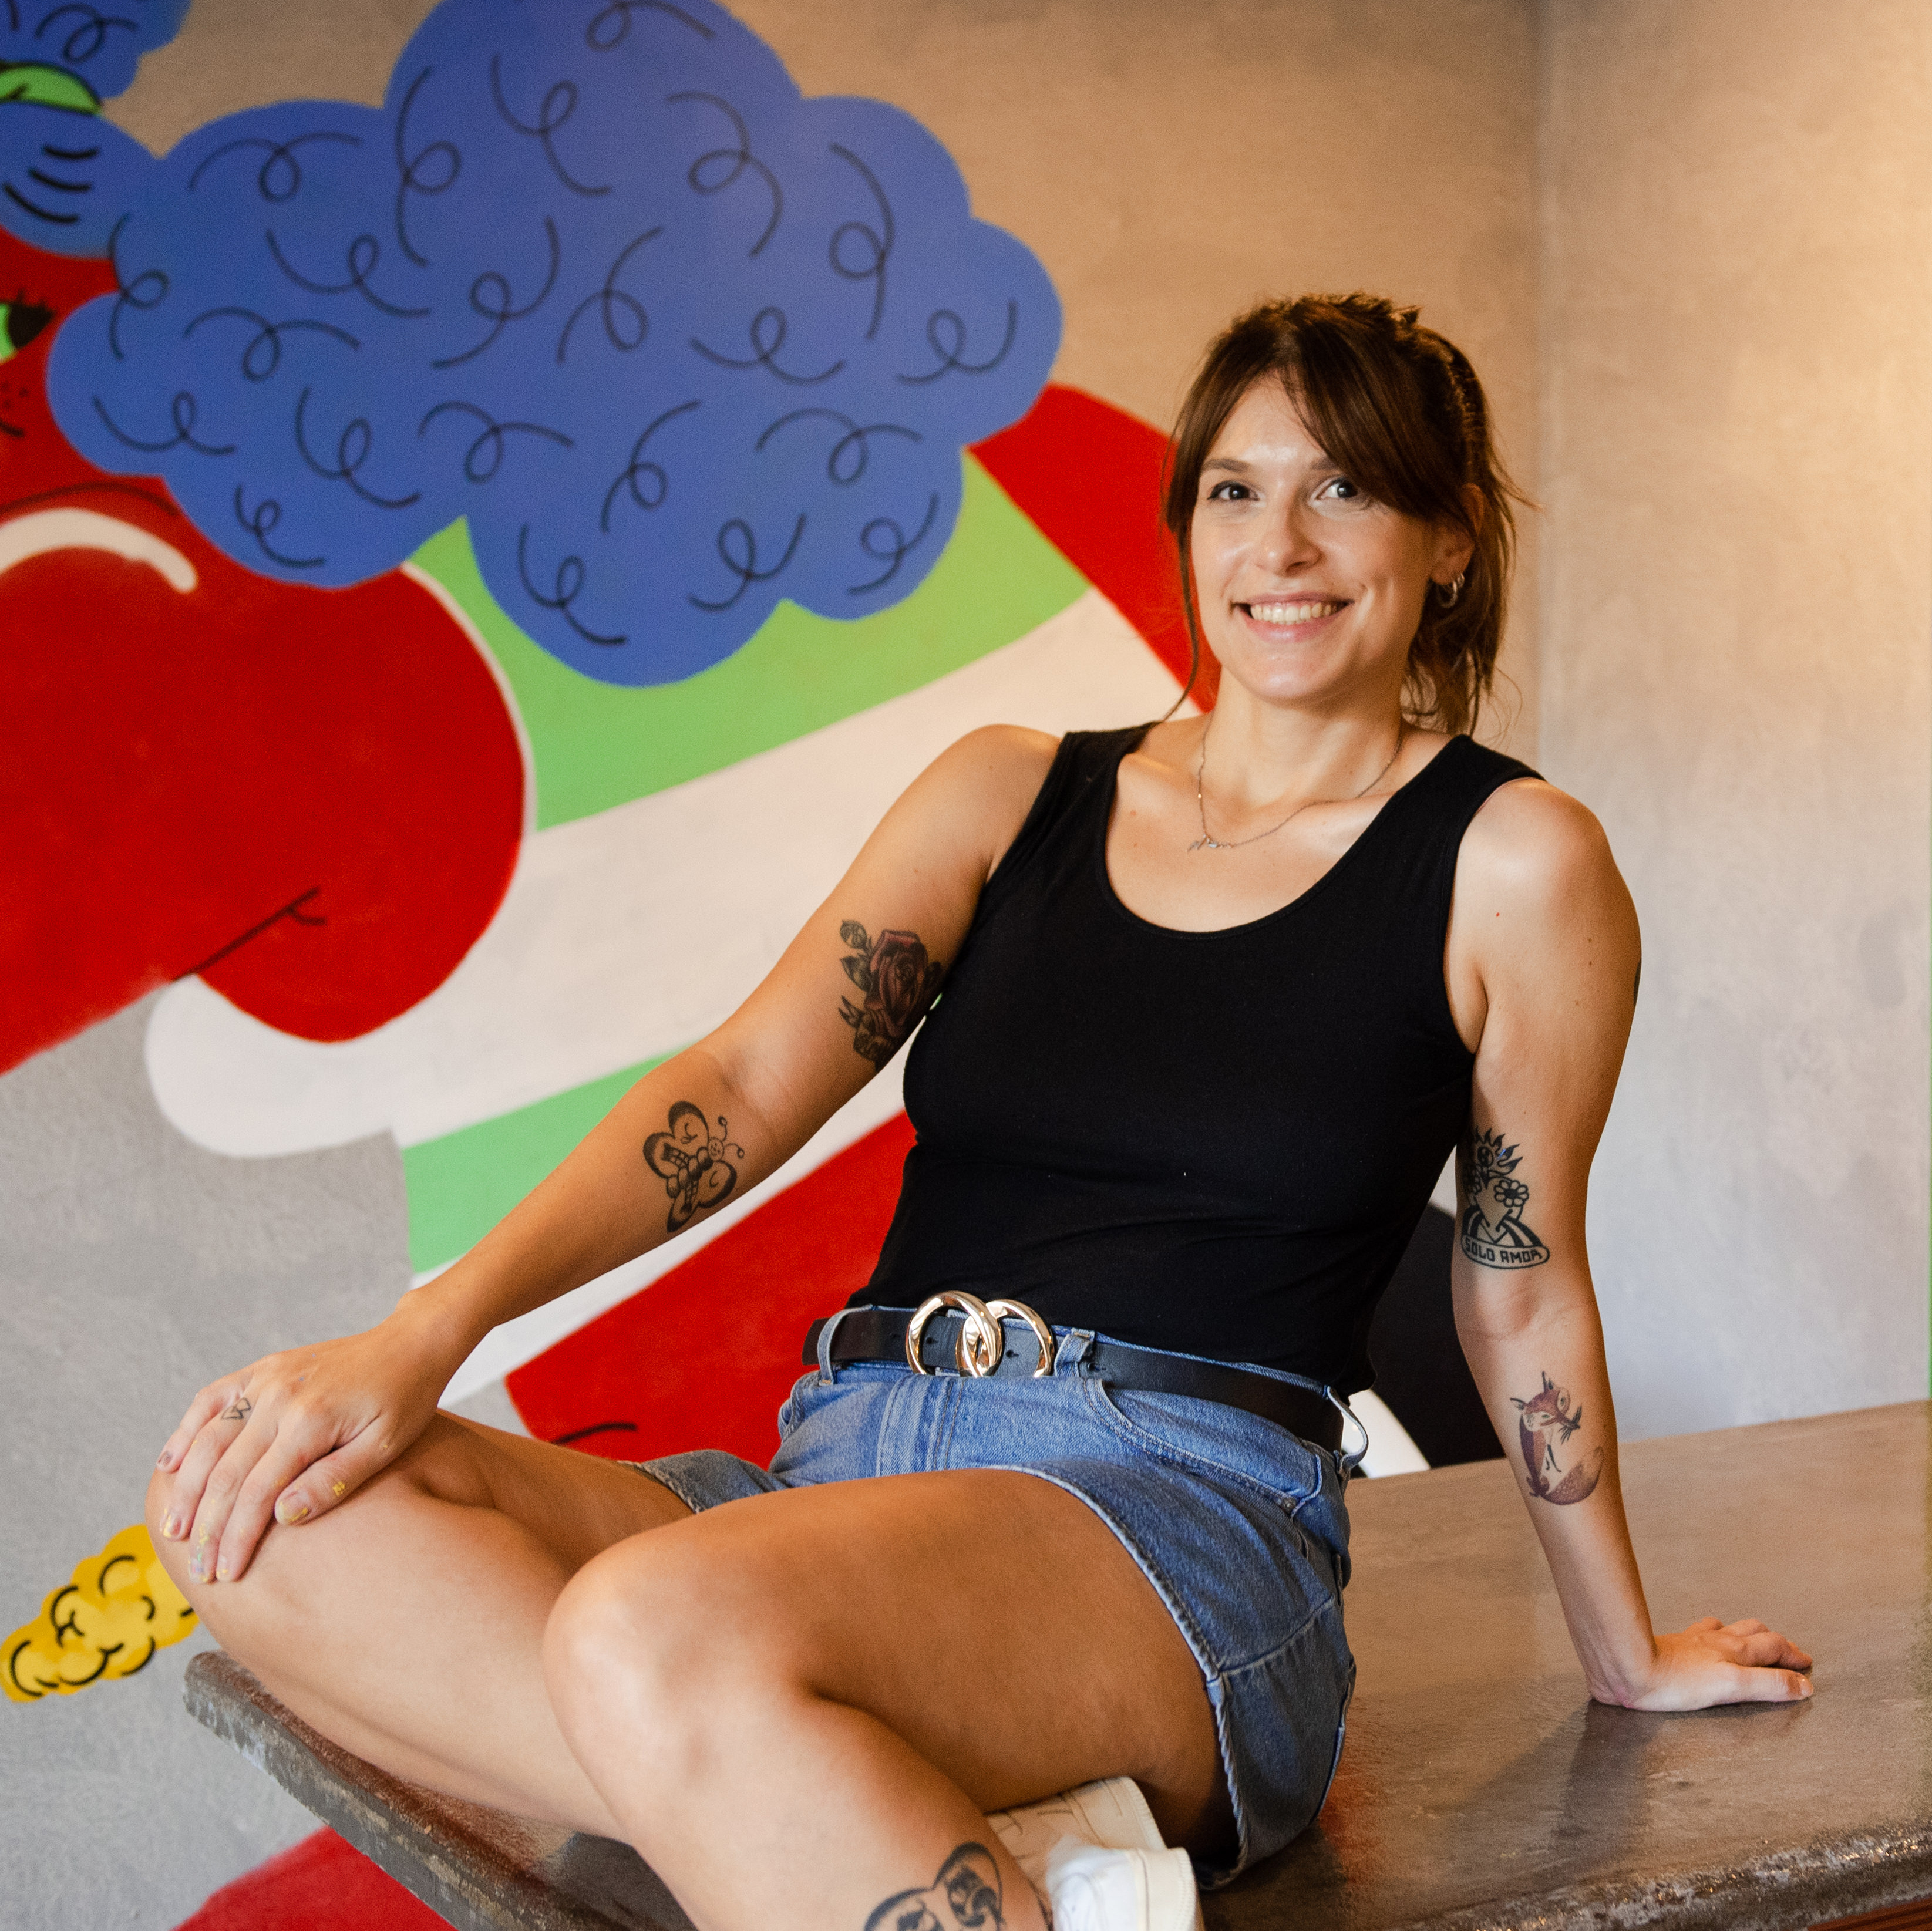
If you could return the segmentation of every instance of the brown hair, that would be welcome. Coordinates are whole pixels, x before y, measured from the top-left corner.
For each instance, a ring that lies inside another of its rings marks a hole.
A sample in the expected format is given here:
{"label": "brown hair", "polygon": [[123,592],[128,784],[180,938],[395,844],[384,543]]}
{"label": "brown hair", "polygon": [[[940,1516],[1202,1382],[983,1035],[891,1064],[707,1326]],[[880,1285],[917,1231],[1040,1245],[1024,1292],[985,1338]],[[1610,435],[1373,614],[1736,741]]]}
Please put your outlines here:
{"label": "brown hair", "polygon": [[[1487,400],[1466,356],[1440,334],[1418,323],[1418,310],[1360,293],[1264,303],[1236,319],[1209,348],[1180,410],[1165,461],[1163,517],[1174,539],[1192,656],[1189,687],[1198,672],[1202,645],[1190,543],[1202,467],[1230,414],[1254,383],[1272,379],[1283,383],[1324,454],[1370,496],[1402,514],[1461,529],[1476,545],[1460,594],[1450,605],[1430,595],[1408,654],[1402,709],[1411,721],[1456,733],[1472,730],[1492,683],[1504,624],[1515,541],[1513,502],[1526,501],[1505,474],[1492,447]],[[1482,500],[1480,515],[1473,517],[1464,492],[1472,485]]]}

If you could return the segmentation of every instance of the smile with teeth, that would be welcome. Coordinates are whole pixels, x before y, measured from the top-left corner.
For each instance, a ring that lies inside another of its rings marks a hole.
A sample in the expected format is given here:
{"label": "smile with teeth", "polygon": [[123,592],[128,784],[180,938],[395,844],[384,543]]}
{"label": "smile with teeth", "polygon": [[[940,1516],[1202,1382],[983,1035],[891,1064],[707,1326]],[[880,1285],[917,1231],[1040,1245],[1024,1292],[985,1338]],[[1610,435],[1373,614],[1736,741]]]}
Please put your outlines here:
{"label": "smile with teeth", "polygon": [[1289,602],[1252,603],[1247,607],[1255,620],[1266,624],[1283,625],[1306,622],[1330,616],[1346,607],[1343,602],[1333,600],[1306,600]]}

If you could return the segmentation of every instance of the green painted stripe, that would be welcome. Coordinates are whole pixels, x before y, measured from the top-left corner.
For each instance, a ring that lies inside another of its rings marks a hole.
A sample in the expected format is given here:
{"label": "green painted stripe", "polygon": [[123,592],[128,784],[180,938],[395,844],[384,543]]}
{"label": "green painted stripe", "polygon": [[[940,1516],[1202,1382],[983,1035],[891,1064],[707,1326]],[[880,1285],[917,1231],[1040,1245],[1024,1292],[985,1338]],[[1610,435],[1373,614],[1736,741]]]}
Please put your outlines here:
{"label": "green painted stripe", "polygon": [[674,1055],[665,1054],[472,1126],[401,1150],[410,1219],[409,1243],[411,1268],[418,1272],[442,1265],[464,1253],[547,1176],[604,1117],[636,1081]]}
{"label": "green painted stripe", "polygon": [[566,823],[702,775],[919,688],[1022,636],[1072,603],[1087,588],[1085,580],[970,455],[964,458],[964,502],[955,533],[929,577],[900,604],[854,621],[826,619],[784,602],[751,640],[726,661],[677,684],[635,688],[597,683],[538,648],[502,610],[481,579],[464,523],[458,522],[423,545],[412,560],[444,586],[475,622],[507,675],[534,751],[538,827]]}

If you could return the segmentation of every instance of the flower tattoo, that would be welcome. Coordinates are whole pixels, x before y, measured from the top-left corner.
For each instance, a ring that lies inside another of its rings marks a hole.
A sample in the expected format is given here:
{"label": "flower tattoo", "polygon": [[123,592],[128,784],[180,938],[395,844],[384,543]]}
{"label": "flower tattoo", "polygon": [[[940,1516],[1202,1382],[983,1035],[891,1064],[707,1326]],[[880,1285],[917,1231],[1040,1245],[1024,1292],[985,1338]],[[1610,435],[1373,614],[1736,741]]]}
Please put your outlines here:
{"label": "flower tattoo", "polygon": [[[1530,1198],[1530,1187],[1514,1174],[1522,1160],[1519,1146],[1506,1144],[1499,1132],[1474,1133],[1469,1144],[1463,1179],[1466,1204],[1460,1220],[1462,1251],[1472,1261],[1498,1270],[1540,1265],[1550,1259],[1550,1250],[1522,1216]],[[1486,1213],[1484,1203],[1486,1195],[1494,1210]]]}
{"label": "flower tattoo", "polygon": [[746,1150],[727,1140],[728,1121],[720,1115],[715,1134],[706,1114],[689,1102],[679,1102],[669,1108],[667,1130],[649,1135],[642,1150],[646,1164],[662,1180],[670,1203],[667,1226],[670,1233],[678,1232],[697,1213],[721,1204],[734,1189],[738,1170],[727,1155],[743,1160]]}
{"label": "flower tattoo", "polygon": [[840,1015],[854,1030],[854,1051],[881,1069],[904,1042],[933,999],[944,970],[941,964],[931,960],[917,934],[888,929],[874,940],[862,925],[848,920],[840,928],[841,940],[851,952],[839,961],[848,979],[864,997],[862,1004],[842,997]]}

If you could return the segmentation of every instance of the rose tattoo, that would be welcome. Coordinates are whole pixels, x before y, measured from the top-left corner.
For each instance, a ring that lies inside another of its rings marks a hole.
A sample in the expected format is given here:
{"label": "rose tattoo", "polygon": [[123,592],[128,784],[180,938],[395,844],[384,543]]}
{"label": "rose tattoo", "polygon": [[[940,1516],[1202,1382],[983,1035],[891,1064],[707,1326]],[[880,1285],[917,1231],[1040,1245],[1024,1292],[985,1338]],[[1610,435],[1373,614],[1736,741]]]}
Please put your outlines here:
{"label": "rose tattoo", "polygon": [[848,920],[840,926],[841,940],[852,952],[839,963],[854,985],[864,996],[862,1005],[842,997],[840,1015],[854,1030],[854,1051],[882,1069],[900,1047],[932,1000],[944,970],[941,964],[929,960],[926,948],[916,934],[888,930],[874,940],[862,925]]}

